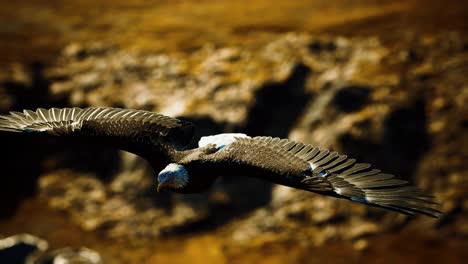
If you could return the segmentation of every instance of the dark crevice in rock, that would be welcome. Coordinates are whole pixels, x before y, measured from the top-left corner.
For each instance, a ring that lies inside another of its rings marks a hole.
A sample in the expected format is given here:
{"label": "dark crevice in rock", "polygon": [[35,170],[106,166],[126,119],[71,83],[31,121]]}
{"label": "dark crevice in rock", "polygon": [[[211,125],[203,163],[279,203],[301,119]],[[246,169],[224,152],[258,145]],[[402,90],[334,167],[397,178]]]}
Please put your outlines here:
{"label": "dark crevice in rock", "polygon": [[13,213],[17,205],[20,200],[35,193],[37,179],[42,170],[41,163],[45,154],[41,152],[41,148],[34,137],[21,137],[24,136],[10,133],[5,133],[0,138],[0,144],[4,154],[2,158],[2,183],[0,186],[0,217],[8,216]]}
{"label": "dark crevice in rock", "polygon": [[331,52],[335,51],[337,47],[335,42],[331,40],[326,41],[320,40],[315,40],[311,42],[308,47],[311,52],[314,53],[321,53],[319,52],[326,51]]}
{"label": "dark crevice in rock", "polygon": [[430,147],[430,140],[427,131],[427,117],[425,111],[425,102],[421,99],[415,99],[412,104],[394,111],[385,119],[383,137],[381,144],[374,143],[365,139],[358,139],[354,138],[349,134],[345,134],[340,137],[339,141],[345,153],[352,153],[359,160],[373,164],[375,167],[407,179],[413,175],[423,154]]}
{"label": "dark crevice in rock", "polygon": [[391,155],[393,160],[389,159],[385,159],[387,162],[386,167],[392,167],[406,177],[413,175],[416,168],[423,154],[430,147],[430,140],[427,131],[427,118],[425,109],[426,107],[424,99],[417,99],[414,103],[404,108],[396,110],[389,115],[385,121],[385,130],[383,143],[387,152]]}
{"label": "dark crevice in rock", "polygon": [[294,69],[290,77],[284,83],[278,83],[268,84],[258,90],[255,96],[256,100],[248,115],[248,120],[245,127],[244,132],[249,135],[254,136],[265,135],[284,138],[288,136],[290,130],[293,126],[298,118],[302,115],[306,105],[311,96],[305,92],[305,86],[307,78],[311,71],[305,64],[298,64]]}
{"label": "dark crevice in rock", "polygon": [[28,83],[12,81],[7,81],[1,84],[6,88],[7,92],[15,98],[15,103],[11,110],[16,110],[21,111],[26,108],[30,108],[34,109],[40,107],[61,107],[66,105],[66,101],[53,101],[49,96],[49,82],[44,76],[44,71],[45,65],[39,62],[37,62],[30,65],[29,71],[29,75],[30,82]]}
{"label": "dark crevice in rock", "polygon": [[337,91],[333,99],[333,103],[337,109],[343,112],[352,112],[357,111],[363,108],[369,100],[369,97],[371,92],[370,88],[363,86],[355,85],[344,87]]}
{"label": "dark crevice in rock", "polygon": [[65,168],[84,173],[90,173],[96,175],[104,181],[110,180],[120,168],[120,155],[117,149],[107,148],[87,142],[70,139],[38,134],[27,134],[5,133],[0,139],[0,144],[4,151],[9,154],[3,157],[2,174],[5,175],[0,194],[1,201],[5,201],[5,204],[1,206],[0,216],[5,216],[13,213],[18,202],[25,197],[28,197],[35,194],[38,177],[45,171],[51,171]]}
{"label": "dark crevice in rock", "polygon": [[[33,135],[26,136],[10,133],[3,133],[0,139],[0,145],[3,151],[8,154],[3,156],[2,169],[3,181],[0,190],[0,217],[6,216],[14,212],[18,202],[24,197],[34,194],[37,179],[41,171],[41,164],[47,154],[40,151],[51,149],[41,144],[41,140]],[[30,82],[7,81],[1,84],[7,91],[11,95],[15,98],[14,103],[11,110],[21,111],[25,108],[29,108],[49,106],[51,102],[47,99],[48,93],[48,84],[43,75],[43,71],[44,65],[40,63],[33,63],[29,70],[29,75]]]}
{"label": "dark crevice in rock", "polygon": [[19,264],[26,263],[27,263],[27,258],[32,254],[38,250],[36,246],[36,245],[27,244],[27,243],[22,242],[7,248],[2,248],[0,251],[0,259],[1,263]]}
{"label": "dark crevice in rock", "polygon": [[53,170],[62,169],[70,169],[82,173],[89,173],[94,174],[102,180],[106,182],[112,179],[115,174],[119,171],[121,162],[120,154],[118,149],[103,146],[99,144],[93,144],[87,141],[62,138],[53,138],[47,145],[50,149],[47,156],[49,157],[46,164],[49,163]]}

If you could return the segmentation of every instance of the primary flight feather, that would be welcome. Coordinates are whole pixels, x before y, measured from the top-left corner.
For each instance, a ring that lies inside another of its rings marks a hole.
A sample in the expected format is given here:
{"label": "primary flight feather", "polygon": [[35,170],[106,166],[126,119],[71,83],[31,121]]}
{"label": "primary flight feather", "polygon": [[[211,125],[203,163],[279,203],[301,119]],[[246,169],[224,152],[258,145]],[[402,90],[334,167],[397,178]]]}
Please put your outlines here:
{"label": "primary flight feather", "polygon": [[393,175],[384,173],[364,163],[356,163],[356,160],[329,150],[285,139],[266,137],[250,137],[244,134],[222,134],[202,137],[197,148],[187,149],[193,135],[194,126],[188,122],[147,111],[127,109],[96,107],[89,108],[37,109],[36,111],[12,112],[8,115],[0,115],[0,131],[46,133],[58,136],[78,137],[113,146],[136,154],[146,159],[156,171],[160,171],[158,175],[158,191],[165,188],[181,193],[201,192],[208,189],[218,176],[244,176],[260,178],[271,182],[321,194],[342,198],[372,206],[409,215],[420,214],[432,217],[439,217],[441,212],[432,207],[437,204],[432,201],[433,197],[410,185],[405,180],[397,179]]}

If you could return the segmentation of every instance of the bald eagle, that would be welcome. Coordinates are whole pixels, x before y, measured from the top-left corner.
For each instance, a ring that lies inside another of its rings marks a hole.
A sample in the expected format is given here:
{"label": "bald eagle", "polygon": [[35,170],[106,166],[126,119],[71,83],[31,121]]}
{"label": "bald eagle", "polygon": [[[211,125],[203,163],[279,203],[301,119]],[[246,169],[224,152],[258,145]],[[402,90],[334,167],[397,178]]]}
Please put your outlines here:
{"label": "bald eagle", "polygon": [[147,111],[139,110],[99,107],[38,109],[34,111],[12,112],[8,115],[0,115],[0,131],[44,133],[60,136],[85,138],[113,146],[140,156],[146,159],[156,171],[160,171],[158,175],[158,190],[167,189],[180,193],[189,193],[206,191],[219,176],[241,176],[254,177],[275,183],[324,195],[332,196],[408,215],[421,214],[432,217],[439,217],[441,212],[431,207],[438,204],[432,201],[433,197],[412,186],[407,182],[373,168],[368,164],[355,162],[356,160],[326,149],[286,139],[267,137],[250,137],[244,134],[221,134],[202,137],[196,148],[187,148],[194,134],[194,126],[189,122]]}

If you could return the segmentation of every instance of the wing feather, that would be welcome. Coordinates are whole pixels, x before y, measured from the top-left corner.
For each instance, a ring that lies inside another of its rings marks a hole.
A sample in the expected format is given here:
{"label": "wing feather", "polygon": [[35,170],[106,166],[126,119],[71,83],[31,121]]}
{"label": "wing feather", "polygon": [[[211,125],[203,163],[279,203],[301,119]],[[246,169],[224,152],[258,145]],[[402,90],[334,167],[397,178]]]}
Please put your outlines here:
{"label": "wing feather", "polygon": [[321,149],[323,150],[320,150],[319,154],[309,161],[313,164],[317,163],[319,161],[327,155],[329,154],[329,150],[325,149]]}
{"label": "wing feather", "polygon": [[192,124],[173,118],[147,111],[128,109],[97,107],[82,108],[54,108],[48,109],[38,108],[35,112],[30,110],[24,110],[23,113],[10,111],[10,115],[0,115],[0,131],[17,132],[41,132],[59,136],[80,137],[106,143],[142,156],[149,155],[162,155],[167,157],[172,150],[184,148],[192,138],[193,132]]}
{"label": "wing feather", "polygon": [[339,155],[338,158],[326,165],[322,166],[324,168],[322,169],[327,169],[343,167],[343,166],[345,167],[349,165],[345,162],[342,164],[338,166],[338,165],[347,159],[347,156],[345,155]]}
{"label": "wing feather", "polygon": [[313,149],[308,153],[303,156],[303,159],[308,161],[312,159],[320,152],[319,148],[315,147],[313,147]]}
{"label": "wing feather", "polygon": [[367,205],[401,213],[408,215],[421,214],[433,217],[437,217],[442,213],[436,209],[429,207],[437,204],[431,200],[432,196],[425,194],[417,188],[410,186],[408,182],[397,178],[393,175],[383,173],[379,170],[371,168],[371,164],[359,163],[347,156],[309,145],[285,139],[266,137],[257,137],[253,138],[239,138],[234,142],[224,149],[214,153],[216,161],[232,163],[234,167],[244,167],[243,175],[262,178],[275,183],[359,202]]}

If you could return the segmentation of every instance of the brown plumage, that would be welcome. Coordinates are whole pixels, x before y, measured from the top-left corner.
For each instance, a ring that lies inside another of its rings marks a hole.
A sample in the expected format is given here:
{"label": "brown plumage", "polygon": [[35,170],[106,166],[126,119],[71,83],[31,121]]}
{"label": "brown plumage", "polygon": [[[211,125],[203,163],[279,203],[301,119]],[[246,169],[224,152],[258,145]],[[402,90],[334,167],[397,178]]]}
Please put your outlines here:
{"label": "brown plumage", "polygon": [[373,168],[368,164],[360,163],[343,155],[313,146],[284,139],[265,137],[252,138],[242,134],[223,134],[201,138],[198,148],[186,149],[193,135],[193,126],[188,122],[146,111],[114,108],[91,108],[39,109],[35,112],[26,110],[22,113],[12,112],[8,115],[0,116],[0,131],[19,132],[35,132],[46,133],[58,136],[80,137],[106,144],[137,154],[148,160],[155,170],[163,169],[158,175],[159,189],[166,187],[181,193],[205,191],[220,176],[242,176],[255,177],[291,187],[345,199],[409,215],[421,214],[437,218],[441,212],[433,208],[432,196],[425,194],[415,187],[410,186],[407,182]]}

